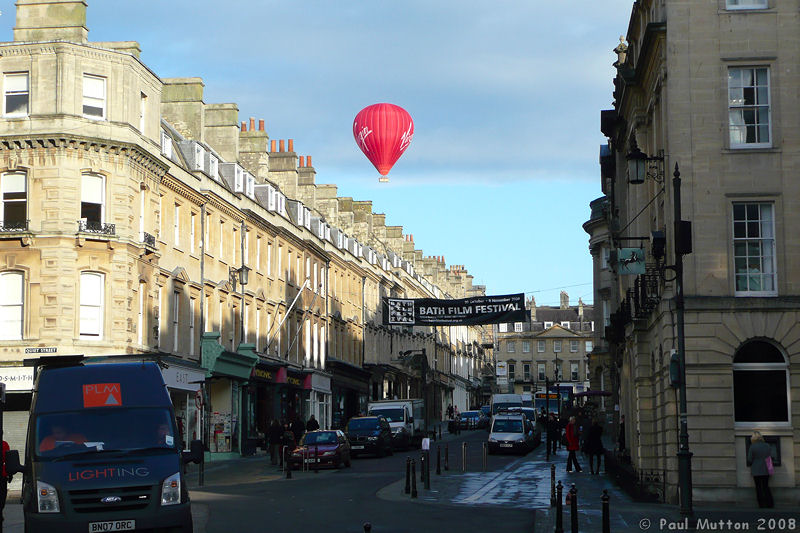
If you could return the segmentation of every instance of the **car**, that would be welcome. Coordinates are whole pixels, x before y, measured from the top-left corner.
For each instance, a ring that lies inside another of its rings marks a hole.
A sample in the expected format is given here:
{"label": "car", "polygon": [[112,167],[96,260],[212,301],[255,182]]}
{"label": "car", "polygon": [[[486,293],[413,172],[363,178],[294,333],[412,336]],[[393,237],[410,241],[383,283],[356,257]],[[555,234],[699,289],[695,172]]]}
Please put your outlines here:
{"label": "car", "polygon": [[480,411],[486,416],[487,420],[491,418],[491,406],[489,405],[484,405],[480,407]]}
{"label": "car", "polygon": [[316,430],[305,433],[297,446],[292,452],[289,458],[289,463],[292,469],[299,469],[305,463],[311,468],[328,466],[332,468],[351,467],[351,453],[350,444],[344,433],[340,430]]}
{"label": "car", "polygon": [[493,416],[488,442],[488,450],[489,454],[508,452],[526,454],[534,447],[534,426],[525,415],[518,411],[500,411]]}
{"label": "car", "polygon": [[459,427],[462,429],[477,429],[485,426],[485,417],[481,411],[474,410],[470,411],[465,411],[460,414],[458,420]]}
{"label": "car", "polygon": [[373,454],[380,457],[387,455],[392,455],[392,435],[389,422],[384,416],[365,416],[351,418],[348,423],[346,429],[346,434],[350,442],[351,456],[354,458],[362,454]]}

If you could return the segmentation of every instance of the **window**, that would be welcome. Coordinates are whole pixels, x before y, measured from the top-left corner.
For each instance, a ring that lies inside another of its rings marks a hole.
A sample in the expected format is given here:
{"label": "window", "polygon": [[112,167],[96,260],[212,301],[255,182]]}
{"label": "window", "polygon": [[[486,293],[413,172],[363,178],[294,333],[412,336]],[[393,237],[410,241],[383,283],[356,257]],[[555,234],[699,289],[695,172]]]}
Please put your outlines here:
{"label": "window", "polygon": [[267,275],[270,276],[272,275],[271,268],[272,263],[273,247],[272,242],[268,242],[267,247]]}
{"label": "window", "polygon": [[224,241],[225,225],[224,221],[220,220],[219,231],[219,248],[218,257],[220,261],[224,261],[224,253],[223,255],[224,247]]}
{"label": "window", "polygon": [[188,327],[189,325],[189,354],[194,356],[195,338],[195,312],[196,298],[190,298]]}
{"label": "window", "polygon": [[[306,257],[304,274],[301,279],[307,279],[311,277],[311,264],[310,257]],[[311,289],[315,289],[312,285]]]}
{"label": "window", "polygon": [[215,180],[219,180],[218,171],[218,167],[219,161],[215,156],[211,155],[209,157],[209,173],[211,177]]}
{"label": "window", "polygon": [[180,244],[180,231],[181,233],[180,224],[180,205],[175,203],[174,208],[174,217],[173,221],[174,225],[174,246],[179,248]]}
{"label": "window", "polygon": [[161,151],[164,156],[171,159],[173,155],[172,146],[172,140],[170,136],[166,132],[162,131],[161,134]]}
{"label": "window", "polygon": [[554,371],[555,379],[560,382],[563,378],[562,369],[562,365],[560,362],[556,361],[554,365]]}
{"label": "window", "polygon": [[515,351],[515,342],[511,341],[510,341],[506,343],[507,348],[507,352],[510,353],[514,353]]}
{"label": "window", "polygon": [[4,75],[4,116],[9,118],[18,117],[26,117],[29,113],[29,76],[26,71],[25,73],[13,73]]}
{"label": "window", "polygon": [[504,333],[508,331],[508,324],[506,323],[502,323],[500,324],[499,325],[499,332]]}
{"label": "window", "polygon": [[544,328],[547,329],[553,327],[553,322],[549,321],[545,321],[544,324]]}
{"label": "window", "polygon": [[283,248],[279,243],[277,252],[277,270],[279,276],[282,272],[282,260]]}
{"label": "window", "polygon": [[104,276],[102,273],[88,272],[83,272],[80,276],[80,298],[79,335],[85,337],[102,338],[103,332],[103,328],[104,282]]}
{"label": "window", "polygon": [[261,267],[261,236],[259,235],[256,239],[256,250],[255,267],[257,271],[260,271]]}
{"label": "window", "polygon": [[190,252],[195,254],[196,246],[196,217],[197,219],[196,213],[192,212],[190,215]]}
{"label": "window", "polygon": [[741,346],[734,356],[733,363],[734,413],[735,422],[763,423],[768,422],[789,422],[788,363],[783,354],[770,343],[763,341],[751,341]]}
{"label": "window", "polygon": [[570,352],[572,352],[574,353],[578,351],[579,345],[579,341],[577,340],[570,340]]}
{"label": "window", "polygon": [[146,118],[147,98],[147,95],[141,92],[140,97],[139,124],[139,131],[143,134],[145,130]]}
{"label": "window", "polygon": [[608,269],[610,261],[610,248],[605,246],[602,247],[600,256],[601,258],[601,269]]}
{"label": "window", "polygon": [[770,114],[769,71],[768,67],[748,68],[729,68],[728,75],[729,107],[729,121],[730,143],[731,148],[746,147],[770,146]]}
{"label": "window", "polygon": [[585,352],[588,354],[592,352],[593,348],[593,341],[586,341],[585,344]]}
{"label": "window", "polygon": [[294,278],[293,280],[296,285],[299,285],[301,278],[302,280],[301,263],[300,252],[298,251],[295,255],[295,265]]}
{"label": "window", "polygon": [[318,292],[319,288],[318,279],[318,263],[316,262],[314,263],[313,274],[313,288],[314,292]]}
{"label": "window", "polygon": [[2,206],[0,206],[0,230],[6,231],[13,230],[22,230],[27,228],[27,205],[26,174],[22,172],[11,172],[0,175],[0,189],[2,192]]}
{"label": "window", "polygon": [[544,340],[538,340],[537,343],[537,351],[538,353],[542,353],[545,351],[546,347],[546,341]]}
{"label": "window", "polygon": [[529,363],[524,363],[523,366],[523,376],[525,381],[530,381],[531,377],[530,370],[531,370],[530,365]]}
{"label": "window", "polygon": [[259,352],[261,329],[261,310],[256,307],[256,320],[254,340],[254,351]]}
{"label": "window", "polygon": [[510,380],[514,380],[515,378],[515,363],[508,363],[507,367],[508,371],[508,379]]}
{"label": "window", "polygon": [[775,249],[773,220],[774,222],[773,203],[733,203],[733,236],[735,279],[735,290],[737,295],[770,294],[776,294]]}
{"label": "window", "polygon": [[579,364],[575,362],[571,362],[570,365],[570,370],[571,374],[570,379],[572,381],[578,381],[579,379]]}
{"label": "window", "polygon": [[249,230],[245,230],[243,235],[244,237],[244,245],[242,253],[243,255],[243,265],[249,264]]}
{"label": "window", "polygon": [[24,273],[19,271],[8,271],[0,273],[0,340],[21,340],[23,336],[24,314]]}
{"label": "window", "polygon": [[173,353],[177,353],[179,344],[179,330],[180,308],[180,292],[176,291],[173,294],[172,317],[173,351]]}
{"label": "window", "polygon": [[557,353],[561,352],[562,348],[562,341],[560,340],[555,340],[554,343],[553,350],[556,354]]}
{"label": "window", "polygon": [[100,175],[86,173],[82,175],[81,194],[81,209],[80,218],[87,223],[88,228],[96,227],[103,223],[104,219],[104,200],[105,196],[104,183],[104,177]]}
{"label": "window", "polygon": [[523,324],[520,322],[515,322],[514,325],[514,331],[517,332],[522,332],[523,330]]}
{"label": "window", "polygon": [[239,342],[246,343],[248,342],[249,311],[249,304],[244,303],[244,308],[242,330],[242,338]]}
{"label": "window", "polygon": [[84,75],[83,80],[83,116],[87,118],[104,120],[106,117],[106,78],[89,75]]}
{"label": "window", "polygon": [[568,329],[570,326],[570,322],[568,321],[563,321],[559,324],[563,327]]}
{"label": "window", "polygon": [[326,295],[326,269],[323,265],[320,268],[320,292],[323,297]]}
{"label": "window", "polygon": [[530,342],[528,341],[522,341],[522,352],[525,353],[530,353]]}
{"label": "window", "polygon": [[743,9],[766,9],[768,6],[768,0],[727,0],[726,4],[726,8],[730,10]]}
{"label": "window", "polygon": [[546,379],[546,364],[544,363],[538,363],[537,365],[538,379],[540,381],[545,381]]}
{"label": "window", "polygon": [[144,324],[145,302],[145,297],[146,287],[145,283],[139,282],[138,300],[139,308],[138,307],[137,328],[137,340],[140,345],[144,344]]}

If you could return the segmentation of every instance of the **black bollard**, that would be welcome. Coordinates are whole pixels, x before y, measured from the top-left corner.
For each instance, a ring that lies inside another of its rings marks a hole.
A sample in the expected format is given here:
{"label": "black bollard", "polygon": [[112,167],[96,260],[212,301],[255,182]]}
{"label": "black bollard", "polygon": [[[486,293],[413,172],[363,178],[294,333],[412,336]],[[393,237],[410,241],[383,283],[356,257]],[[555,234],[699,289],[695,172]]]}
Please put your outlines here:
{"label": "black bollard", "polygon": [[411,489],[410,487],[411,479],[410,481],[411,471],[411,458],[407,456],[406,465],[406,476],[404,494],[410,494]]}
{"label": "black bollard", "polygon": [[286,479],[291,479],[292,475],[291,471],[292,469],[290,464],[289,463],[289,456],[288,447],[284,447],[284,466],[286,473]]}
{"label": "black bollard", "polygon": [[449,448],[448,444],[445,444],[444,468],[445,472],[449,470]]}
{"label": "black bollard", "polygon": [[438,431],[438,439],[441,440],[442,438],[441,424],[439,424]]}
{"label": "black bollard", "polygon": [[437,454],[436,473],[437,475],[441,475],[441,447],[439,444],[437,447]]}
{"label": "black bollard", "polygon": [[367,522],[365,524],[364,522],[363,528],[365,533],[370,533],[372,528],[371,523]]}
{"label": "black bollard", "polygon": [[466,441],[462,443],[462,472],[466,472],[467,470],[467,443]]}
{"label": "black bollard", "polygon": [[556,504],[556,468],[555,464],[551,464],[551,507],[554,507]]}
{"label": "black bollard", "polygon": [[563,485],[559,479],[557,486],[556,513],[556,518],[555,533],[563,533],[562,498]]}
{"label": "black bollard", "polygon": [[425,457],[425,474],[424,487],[426,490],[430,490],[430,453],[427,449],[424,453]]}
{"label": "black bollard", "polygon": [[314,467],[314,473],[317,474],[319,473],[319,461],[320,461],[319,457],[319,453],[318,446],[315,446],[315,456],[313,461]]}
{"label": "black bollard", "polygon": [[578,533],[578,511],[577,494],[577,490],[574,482],[570,490],[571,500],[571,533]]}
{"label": "black bollard", "polygon": [[416,465],[414,460],[412,458],[411,465],[411,498],[417,498],[418,496],[417,488],[416,483]]}
{"label": "black bollard", "polygon": [[425,473],[424,462],[425,460],[424,451],[421,451],[420,454],[419,467],[420,465],[420,482],[424,482],[425,480]]}
{"label": "black bollard", "polygon": [[602,533],[610,533],[609,502],[610,498],[606,489],[604,489],[603,494],[601,498],[602,504]]}

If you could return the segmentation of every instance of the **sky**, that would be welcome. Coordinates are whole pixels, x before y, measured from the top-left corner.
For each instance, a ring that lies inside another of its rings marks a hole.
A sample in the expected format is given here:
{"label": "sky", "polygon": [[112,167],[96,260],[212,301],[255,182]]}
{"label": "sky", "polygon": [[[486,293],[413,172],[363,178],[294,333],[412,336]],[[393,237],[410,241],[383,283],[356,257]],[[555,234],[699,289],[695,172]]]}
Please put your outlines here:
{"label": "sky", "polygon": [[[311,155],[318,183],[336,183],[339,195],[373,202],[373,212],[386,214],[387,225],[401,225],[426,256],[444,256],[447,265],[463,265],[490,294],[527,293],[540,305],[558,305],[560,290],[568,292],[571,304],[592,302],[592,265],[583,224],[589,217],[589,201],[601,196],[599,175],[600,111],[612,107],[614,48],[626,31],[633,0],[522,1],[387,0],[230,0],[226,2],[199,0],[89,0],[87,19],[90,41],[139,41],[142,61],[160,77],[202,77],[205,103],[237,103],[241,121],[264,119],[270,139],[293,139],[297,155]],[[414,140],[389,174],[389,183],[378,183],[379,174],[358,148],[352,136],[352,121],[360,109],[378,102],[389,102],[407,109],[414,121]],[[13,0],[0,0],[3,40],[12,41],[15,9]]]}

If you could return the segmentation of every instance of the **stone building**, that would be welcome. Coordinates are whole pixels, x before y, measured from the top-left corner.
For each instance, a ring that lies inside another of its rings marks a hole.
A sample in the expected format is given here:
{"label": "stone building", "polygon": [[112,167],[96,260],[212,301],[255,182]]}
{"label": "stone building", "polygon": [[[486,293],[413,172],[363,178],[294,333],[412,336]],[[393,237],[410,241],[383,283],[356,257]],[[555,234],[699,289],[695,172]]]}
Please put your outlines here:
{"label": "stone building", "polygon": [[[251,453],[262,444],[268,420],[316,415],[324,427],[338,426],[365,408],[368,399],[427,394],[432,419],[453,396],[457,355],[477,373],[492,359],[483,328],[387,328],[382,325],[381,296],[460,298],[481,293],[463,267],[448,270],[443,261],[426,258],[400,226],[385,226],[385,215],[373,213],[370,203],[337,196],[336,185],[317,184],[311,157],[296,153],[292,139],[270,139],[262,121],[239,122],[237,104],[205,103],[201,78],[161,79],[141,61],[136,42],[93,43],[88,40],[85,2],[78,0],[18,0],[14,42],[0,43],[3,101],[0,135],[0,379],[9,386],[5,433],[13,448],[23,448],[32,388],[32,370],[21,366],[23,359],[47,354],[159,361],[174,404],[183,442],[203,438],[214,457]],[[398,359],[399,352],[423,348],[434,379],[422,383],[420,370]]]}
{"label": "stone building", "polygon": [[[756,501],[746,455],[752,430],[760,429],[779,457],[771,483],[777,501],[797,503],[800,466],[800,346],[797,259],[800,243],[792,232],[800,223],[800,212],[793,206],[800,195],[795,162],[800,154],[800,92],[799,3],[795,1],[756,0],[673,1],[641,0],[634,2],[626,35],[618,45],[613,109],[601,112],[601,129],[608,139],[608,150],[601,159],[603,199],[594,202],[588,227],[596,269],[608,259],[616,274],[596,273],[610,310],[603,334],[612,368],[619,369],[619,406],[626,419],[627,446],[635,469],[665,473],[665,500],[679,501],[678,443],[679,403],[669,372],[673,352],[681,349],[676,253],[683,258],[685,373],[692,495],[695,501]],[[685,223],[676,234],[676,199]],[[644,252],[644,261],[632,259],[631,247]],[[680,174],[680,190],[671,181],[677,169]],[[613,248],[607,259],[602,254],[606,243]]]}

